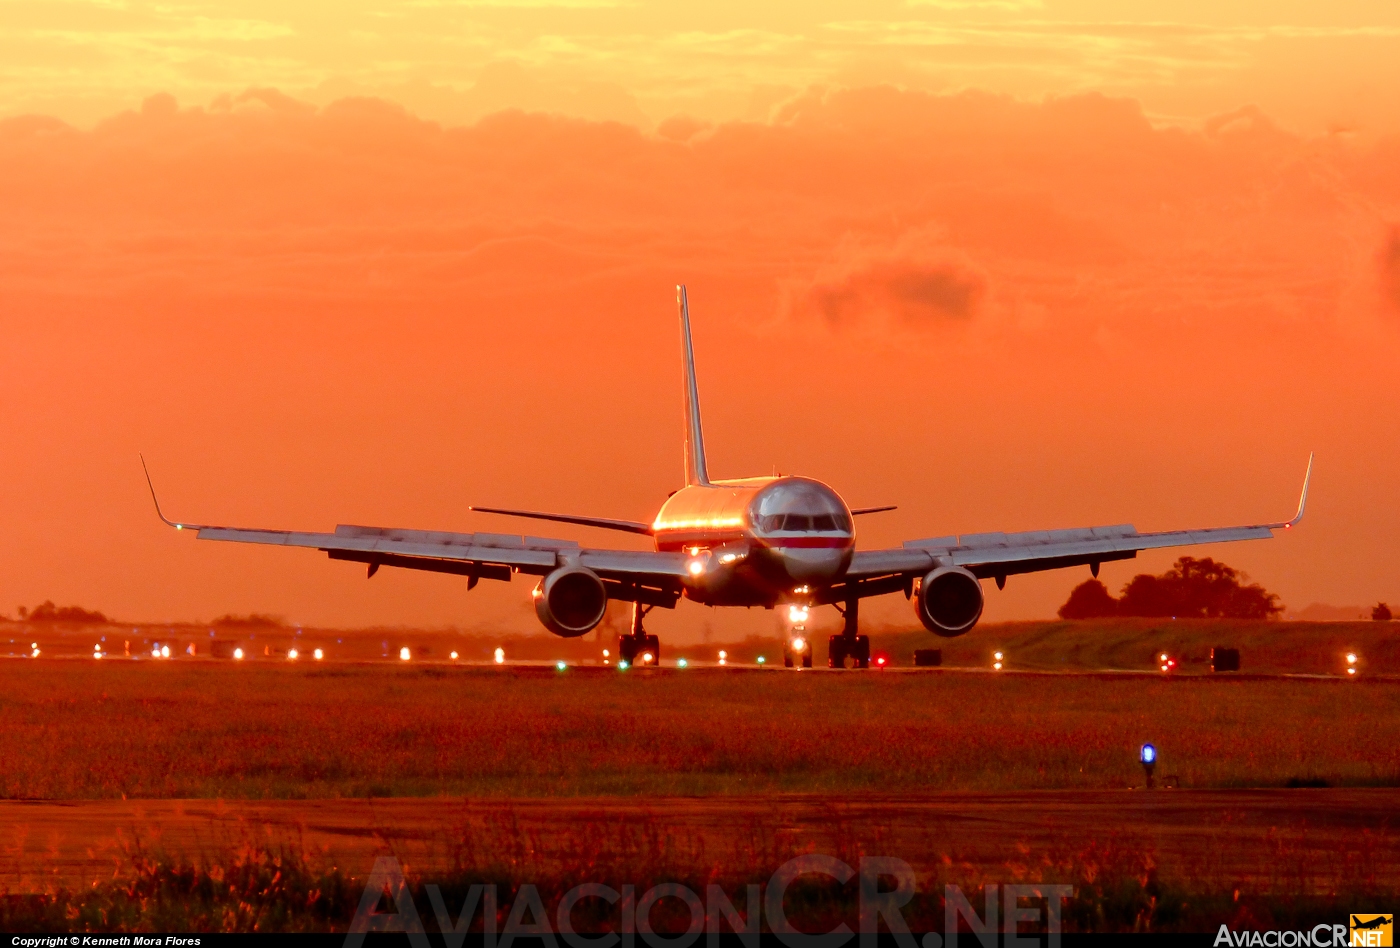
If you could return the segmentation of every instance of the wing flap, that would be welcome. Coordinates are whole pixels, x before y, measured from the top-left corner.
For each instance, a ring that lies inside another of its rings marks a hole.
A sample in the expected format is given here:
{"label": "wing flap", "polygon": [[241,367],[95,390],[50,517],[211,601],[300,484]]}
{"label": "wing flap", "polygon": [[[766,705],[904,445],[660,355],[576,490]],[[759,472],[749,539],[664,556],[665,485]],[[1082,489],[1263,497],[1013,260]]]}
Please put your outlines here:
{"label": "wing flap", "polygon": [[1131,524],[1099,527],[1013,533],[988,533],[907,541],[901,549],[857,551],[847,574],[850,578],[921,572],[938,564],[962,566],[984,576],[1029,572],[1124,558],[1143,550],[1267,538],[1273,536],[1274,525],[1256,525],[1140,534]]}
{"label": "wing flap", "polygon": [[220,527],[198,527],[197,536],[201,539],[307,548],[352,555],[332,557],[415,569],[407,561],[413,558],[424,562],[420,568],[446,572],[459,572],[439,565],[446,561],[500,566],[535,574],[551,571],[568,558],[608,578],[635,580],[651,579],[670,586],[673,580],[684,577],[686,559],[682,554],[648,551],[582,549],[576,541],[513,535],[477,533],[471,534],[341,525],[332,533],[258,530]]}

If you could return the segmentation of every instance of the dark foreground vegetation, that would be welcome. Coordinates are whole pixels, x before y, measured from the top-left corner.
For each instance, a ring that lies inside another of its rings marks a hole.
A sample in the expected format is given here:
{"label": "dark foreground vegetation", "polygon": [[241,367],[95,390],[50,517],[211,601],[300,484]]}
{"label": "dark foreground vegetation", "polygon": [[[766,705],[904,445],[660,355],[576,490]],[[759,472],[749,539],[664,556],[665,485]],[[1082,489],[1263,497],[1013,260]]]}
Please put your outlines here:
{"label": "dark foreground vegetation", "polygon": [[[1238,928],[1309,928],[1396,901],[1400,888],[1365,859],[1336,866],[1320,865],[1313,855],[1279,846],[1268,877],[1245,880],[1212,868],[1208,862],[1174,873],[1160,872],[1150,846],[1111,838],[1106,842],[1008,853],[1006,864],[990,872],[958,863],[956,855],[925,848],[914,858],[915,894],[901,912],[913,931],[944,930],[948,885],[958,886],[979,916],[987,917],[983,885],[999,886],[1003,901],[1010,885],[1063,885],[1072,893],[1062,904],[1064,931],[1213,931],[1223,922]],[[662,821],[645,814],[623,823],[581,823],[543,845],[504,814],[494,827],[445,835],[451,870],[423,875],[408,861],[396,859],[415,913],[429,932],[454,929],[474,884],[496,886],[495,930],[504,930],[526,884],[535,887],[550,928],[557,930],[559,898],[581,882],[633,888],[638,900],[654,885],[677,882],[697,894],[706,911],[719,916],[715,887],[744,917],[761,905],[762,930],[770,929],[765,897],[777,867],[809,850],[777,835],[752,834],[732,852],[707,851],[703,841],[677,834]],[[244,840],[199,859],[172,858],[134,844],[114,875],[89,887],[0,897],[0,929],[13,932],[216,931],[345,931],[360,908],[371,872],[353,874],[291,844]],[[785,917],[802,931],[825,932],[842,923],[859,928],[859,884],[811,874],[796,877],[782,901]],[[618,908],[586,899],[568,917],[577,932],[619,930]],[[681,899],[665,897],[650,908],[647,921],[658,932],[685,932],[692,918]],[[1047,928],[1044,900],[1032,898],[1021,906],[1035,910],[1023,933]],[[854,868],[860,867],[864,849],[856,845],[829,855]],[[386,914],[407,911],[390,899],[392,885],[376,909]],[[479,900],[469,928],[481,932],[486,917]],[[762,887],[757,901],[749,901],[753,884]],[[540,921],[528,913],[520,921]]]}

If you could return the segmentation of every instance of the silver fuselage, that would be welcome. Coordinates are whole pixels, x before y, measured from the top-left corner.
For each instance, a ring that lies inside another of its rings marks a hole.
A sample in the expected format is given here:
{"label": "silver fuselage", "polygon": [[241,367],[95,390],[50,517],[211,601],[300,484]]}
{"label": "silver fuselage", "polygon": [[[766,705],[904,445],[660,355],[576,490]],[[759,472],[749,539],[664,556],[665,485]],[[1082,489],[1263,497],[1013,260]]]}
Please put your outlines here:
{"label": "silver fuselage", "polygon": [[800,477],[762,477],[687,486],[669,497],[651,525],[658,551],[682,551],[691,555],[685,583],[687,598],[710,605],[772,606],[782,602],[804,602],[814,590],[840,581],[850,563],[855,541],[850,509],[833,489],[817,481]]}

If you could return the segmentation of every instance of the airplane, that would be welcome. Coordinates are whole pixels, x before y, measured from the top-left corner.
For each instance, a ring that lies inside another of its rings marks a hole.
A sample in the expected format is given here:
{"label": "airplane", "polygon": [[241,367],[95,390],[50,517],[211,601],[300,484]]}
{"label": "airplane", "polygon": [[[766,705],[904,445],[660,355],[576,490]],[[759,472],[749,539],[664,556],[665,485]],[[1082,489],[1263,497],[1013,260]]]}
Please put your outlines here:
{"label": "airplane", "polygon": [[811,667],[813,649],[804,632],[810,609],[832,604],[843,616],[843,629],[828,642],[828,666],[869,668],[870,640],[858,631],[861,599],[902,592],[925,628],[939,637],[956,637],[971,631],[984,611],[983,580],[993,579],[1000,590],[1011,575],[1086,565],[1096,578],[1102,563],[1136,557],[1137,551],[1270,537],[1301,522],[1314,460],[1310,455],[1296,516],[1286,522],[1150,533],[1125,525],[1010,533],[987,533],[908,540],[896,549],[857,550],[853,518],[895,509],[892,505],[851,509],[836,490],[817,480],[794,475],[711,480],[705,450],[686,288],[678,285],[685,413],[684,486],[671,494],[650,523],[492,507],[471,507],[477,512],[606,529],[651,537],[655,550],[641,551],[585,547],[571,540],[485,533],[461,533],[340,525],[331,533],[249,529],[170,521],[162,512],[147,468],[146,477],[159,518],[178,531],[193,530],[200,539],[317,549],[332,559],[366,564],[369,578],[383,566],[465,575],[469,592],[482,580],[510,581],[516,573],[541,577],[532,592],[537,619],[552,633],[567,638],[585,635],[602,623],[609,601],[632,603],[631,629],[618,637],[619,661],[650,666],[660,662],[660,642],[644,630],[644,618],[654,607],[675,608],[681,597],[709,606],[787,608],[789,628],[784,647],[784,665]]}

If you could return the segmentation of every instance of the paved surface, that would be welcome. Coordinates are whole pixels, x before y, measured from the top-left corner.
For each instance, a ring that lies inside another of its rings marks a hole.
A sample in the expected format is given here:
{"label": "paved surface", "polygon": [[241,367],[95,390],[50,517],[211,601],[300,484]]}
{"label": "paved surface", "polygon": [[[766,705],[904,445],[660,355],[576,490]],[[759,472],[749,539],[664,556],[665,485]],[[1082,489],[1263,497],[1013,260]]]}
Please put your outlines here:
{"label": "paved surface", "polygon": [[1053,880],[1070,866],[1105,864],[1146,851],[1167,877],[1315,892],[1371,880],[1394,887],[1400,879],[1400,846],[1394,845],[1394,823],[1400,819],[1400,789],[1301,789],[1297,790],[1036,792],[873,795],[841,802],[813,796],[555,800],[359,799],[256,801],[169,800],[32,802],[0,800],[0,884],[12,892],[79,886],[128,871],[136,849],[188,856],[216,855],[249,840],[295,847],[358,876],[367,873],[376,854],[391,852],[428,877],[460,861],[479,866],[484,853],[526,875],[562,866],[642,866],[687,859],[713,867],[775,864],[794,852],[813,850],[853,861],[861,854],[900,856],[923,870],[938,866],[949,881],[965,878]]}

